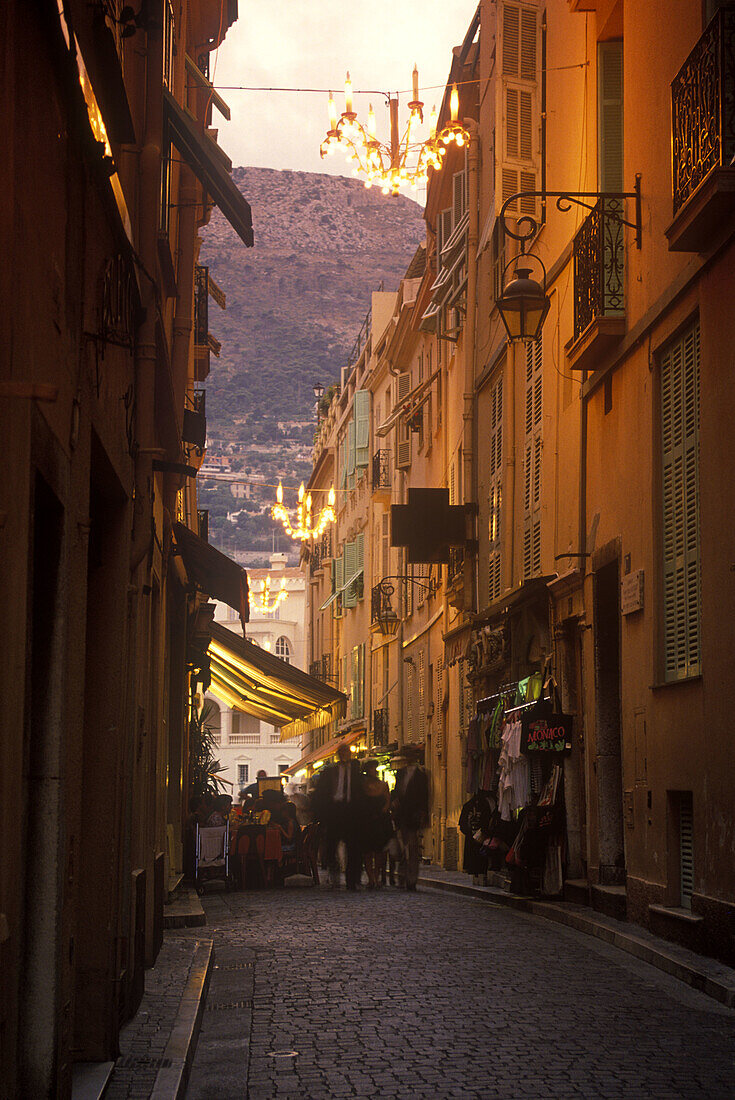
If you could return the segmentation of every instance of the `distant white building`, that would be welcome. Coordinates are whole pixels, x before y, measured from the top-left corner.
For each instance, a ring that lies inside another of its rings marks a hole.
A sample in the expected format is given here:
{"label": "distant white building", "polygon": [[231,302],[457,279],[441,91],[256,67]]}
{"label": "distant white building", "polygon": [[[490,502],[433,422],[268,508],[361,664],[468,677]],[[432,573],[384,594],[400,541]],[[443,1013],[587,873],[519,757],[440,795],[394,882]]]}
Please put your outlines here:
{"label": "distant white building", "polygon": [[[288,567],[286,554],[275,553],[270,556],[271,569],[248,569],[250,592],[250,620],[246,627],[245,637],[304,671],[306,655],[305,622],[305,575],[299,568]],[[219,774],[233,786],[226,789],[236,799],[240,790],[255,780],[258,771],[262,769],[270,776],[279,774],[301,757],[300,738],[281,743],[279,730],[253,716],[231,709],[210,690],[205,695],[217,708],[215,719],[211,723],[218,741]],[[266,577],[270,577],[270,600],[271,604],[285,579],[287,597],[274,612],[266,614],[256,608]],[[241,636],[242,628],[236,612],[225,604],[217,602],[215,620]]]}

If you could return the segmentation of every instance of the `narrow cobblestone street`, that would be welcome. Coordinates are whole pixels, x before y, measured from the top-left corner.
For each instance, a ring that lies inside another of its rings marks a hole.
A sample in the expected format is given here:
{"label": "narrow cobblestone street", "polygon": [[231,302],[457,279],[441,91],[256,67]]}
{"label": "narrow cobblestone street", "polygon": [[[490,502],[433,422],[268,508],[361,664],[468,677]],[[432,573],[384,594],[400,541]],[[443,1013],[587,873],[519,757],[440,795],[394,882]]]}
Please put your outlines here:
{"label": "narrow cobblestone street", "polygon": [[190,1100],[257,1100],[285,1096],[317,1098],[377,1095],[384,1098],[583,1097],[619,1098],[732,1097],[735,1066],[735,1014],[666,975],[598,941],[540,919],[493,905],[423,889],[412,895],[393,889],[355,894],[290,885],[280,893],[210,894],[203,900],[216,953],[202,1029],[187,1094]]}

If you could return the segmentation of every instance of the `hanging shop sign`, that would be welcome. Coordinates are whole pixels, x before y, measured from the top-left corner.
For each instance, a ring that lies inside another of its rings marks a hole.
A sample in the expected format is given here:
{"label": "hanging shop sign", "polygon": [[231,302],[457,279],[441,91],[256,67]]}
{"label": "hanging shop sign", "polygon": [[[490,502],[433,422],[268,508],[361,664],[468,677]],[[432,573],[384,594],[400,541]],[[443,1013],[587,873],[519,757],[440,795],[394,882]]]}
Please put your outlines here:
{"label": "hanging shop sign", "polygon": [[528,754],[544,752],[563,753],[571,753],[572,746],[573,716],[562,714],[561,707],[548,700],[539,700],[538,705],[522,717],[521,752]]}

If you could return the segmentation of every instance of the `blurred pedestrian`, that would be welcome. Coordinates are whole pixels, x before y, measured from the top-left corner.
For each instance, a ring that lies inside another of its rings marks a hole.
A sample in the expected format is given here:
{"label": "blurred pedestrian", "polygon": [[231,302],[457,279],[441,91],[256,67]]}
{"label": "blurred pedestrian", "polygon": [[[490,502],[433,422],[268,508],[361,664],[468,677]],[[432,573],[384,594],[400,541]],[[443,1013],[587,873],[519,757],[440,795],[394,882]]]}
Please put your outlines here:
{"label": "blurred pedestrian", "polygon": [[382,876],[386,858],[385,847],[394,832],[389,811],[390,801],[390,792],[388,784],[381,779],[378,773],[378,760],[371,759],[364,763],[364,784],[365,802],[363,840],[363,851],[369,889],[376,889],[382,885]]}
{"label": "blurred pedestrian", "polygon": [[340,874],[338,858],[338,846],[342,840],[346,848],[346,869],[345,874],[347,890],[358,890],[362,871],[362,858],[360,837],[364,810],[364,783],[359,763],[353,759],[349,746],[343,743],[337,751],[338,762],[324,767],[319,773],[313,795],[314,810],[323,827],[325,854],[331,886],[339,886]]}
{"label": "blurred pedestrian", "polygon": [[391,796],[391,811],[402,849],[399,876],[401,883],[409,891],[416,891],[421,844],[421,832],[427,826],[429,819],[429,789],[428,776],[424,768],[416,762],[411,763],[405,755],[400,755],[393,759],[397,766],[396,783]]}

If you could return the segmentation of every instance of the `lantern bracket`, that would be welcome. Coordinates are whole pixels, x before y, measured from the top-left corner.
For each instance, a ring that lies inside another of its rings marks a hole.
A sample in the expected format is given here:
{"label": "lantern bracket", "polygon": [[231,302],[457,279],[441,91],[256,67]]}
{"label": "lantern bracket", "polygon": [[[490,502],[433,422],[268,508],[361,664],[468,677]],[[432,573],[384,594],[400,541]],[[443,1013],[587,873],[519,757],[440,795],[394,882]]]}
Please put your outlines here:
{"label": "lantern bracket", "polygon": [[[635,221],[630,221],[614,210],[605,211],[607,217],[635,230],[636,249],[641,249],[642,233],[641,173],[636,173],[634,190],[625,192],[588,192],[533,190],[520,191],[508,197],[504,202],[498,215],[504,234],[520,242],[520,253],[525,256],[526,244],[536,236],[545,220],[547,199],[551,198],[556,200],[556,208],[563,213],[569,212],[573,206],[579,206],[591,211],[600,199],[620,200],[629,199],[635,200]],[[543,211],[541,222],[528,213],[515,220],[515,229],[511,229],[506,220],[508,208],[523,198],[540,198]]]}

